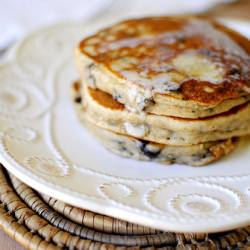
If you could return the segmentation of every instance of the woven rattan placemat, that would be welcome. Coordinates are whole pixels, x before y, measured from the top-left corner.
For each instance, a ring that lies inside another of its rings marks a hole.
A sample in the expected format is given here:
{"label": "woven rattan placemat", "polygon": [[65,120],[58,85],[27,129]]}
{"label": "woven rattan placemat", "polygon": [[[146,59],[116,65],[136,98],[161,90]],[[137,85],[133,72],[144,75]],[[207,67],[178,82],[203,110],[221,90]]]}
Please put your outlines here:
{"label": "woven rattan placemat", "polygon": [[250,249],[250,226],[232,231],[218,234],[185,234],[164,232],[130,223],[77,208],[73,207],[62,202],[36,192],[9,173],[0,165],[0,227],[10,236],[26,248],[29,249],[49,250],[60,249],[113,249],[111,250],[126,249]]}

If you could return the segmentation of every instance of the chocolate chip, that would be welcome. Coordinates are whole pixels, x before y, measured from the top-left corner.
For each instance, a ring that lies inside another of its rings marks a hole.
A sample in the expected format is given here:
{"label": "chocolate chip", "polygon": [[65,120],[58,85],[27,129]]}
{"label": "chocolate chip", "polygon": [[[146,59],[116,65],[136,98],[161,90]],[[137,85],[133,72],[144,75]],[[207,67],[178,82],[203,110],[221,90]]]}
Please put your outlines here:
{"label": "chocolate chip", "polygon": [[169,160],[174,163],[174,161],[175,163],[177,159],[175,158],[177,157],[170,157]]}
{"label": "chocolate chip", "polygon": [[122,99],[122,96],[119,94],[115,94],[117,95],[113,95],[114,100],[119,101],[123,100]]}
{"label": "chocolate chip", "polygon": [[150,105],[151,104],[155,104],[155,101],[151,98],[145,98],[144,102],[146,106]]}
{"label": "chocolate chip", "polygon": [[183,43],[187,40],[186,39],[184,35],[183,34],[179,34],[176,38],[177,41]]}
{"label": "chocolate chip", "polygon": [[75,98],[75,102],[77,103],[81,103],[82,99],[81,96],[79,96]]}
{"label": "chocolate chip", "polygon": [[163,83],[164,87],[164,88],[166,91],[175,92],[177,93],[180,92],[180,85],[172,82],[165,82]]}
{"label": "chocolate chip", "polygon": [[122,146],[121,149],[123,151],[127,151],[127,148],[124,146]]}
{"label": "chocolate chip", "polygon": [[215,110],[213,108],[209,108],[208,111],[210,113],[211,113]]}
{"label": "chocolate chip", "polygon": [[231,67],[229,74],[232,75],[240,75],[240,73],[241,73],[239,69],[235,67],[233,67],[232,69]]}
{"label": "chocolate chip", "polygon": [[181,92],[181,88],[179,87],[175,89],[169,89],[168,91],[172,92],[173,93],[180,93]]}
{"label": "chocolate chip", "polygon": [[195,155],[197,154],[192,155],[193,160],[197,162],[202,161],[200,160],[205,159],[211,156],[211,153],[208,151],[205,152],[201,154],[199,154]]}
{"label": "chocolate chip", "polygon": [[93,63],[90,63],[87,67],[90,71],[93,67],[94,69],[95,64]]}
{"label": "chocolate chip", "polygon": [[150,151],[147,147],[147,146],[149,143],[148,141],[140,140],[141,143],[140,148],[141,152],[145,155],[151,159],[153,159],[157,157],[160,153],[161,151],[160,149],[156,151]]}

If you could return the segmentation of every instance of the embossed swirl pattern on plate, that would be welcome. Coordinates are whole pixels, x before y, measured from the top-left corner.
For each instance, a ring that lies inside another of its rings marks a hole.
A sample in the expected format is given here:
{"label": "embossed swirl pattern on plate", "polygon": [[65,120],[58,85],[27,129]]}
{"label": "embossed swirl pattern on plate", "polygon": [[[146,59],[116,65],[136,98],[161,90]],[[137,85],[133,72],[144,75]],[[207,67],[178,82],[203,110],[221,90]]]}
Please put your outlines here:
{"label": "embossed swirl pattern on plate", "polygon": [[239,211],[244,207],[245,201],[241,194],[234,190],[223,185],[208,182],[190,181],[179,181],[163,184],[153,188],[146,193],[144,200],[147,207],[156,212],[164,214],[169,214],[176,217],[183,216],[197,218],[218,216],[218,214],[226,214],[231,213],[236,210]]}
{"label": "embossed swirl pattern on plate", "polygon": [[28,102],[28,98],[26,94],[23,90],[19,88],[19,89],[13,86],[8,86],[2,86],[0,89],[0,110],[20,111],[26,106]]}
{"label": "embossed swirl pattern on plate", "polygon": [[28,157],[24,159],[24,161],[25,165],[33,171],[38,172],[45,175],[50,175],[58,177],[62,177],[67,176],[68,171],[68,167],[61,161],[57,159],[44,158],[40,157],[36,157],[32,156],[33,157]]}
{"label": "embossed swirl pattern on plate", "polygon": [[33,129],[26,127],[16,126],[14,127],[9,127],[4,131],[3,135],[5,139],[12,140],[18,142],[26,142],[24,143],[34,142],[34,140],[38,138],[38,133]]}

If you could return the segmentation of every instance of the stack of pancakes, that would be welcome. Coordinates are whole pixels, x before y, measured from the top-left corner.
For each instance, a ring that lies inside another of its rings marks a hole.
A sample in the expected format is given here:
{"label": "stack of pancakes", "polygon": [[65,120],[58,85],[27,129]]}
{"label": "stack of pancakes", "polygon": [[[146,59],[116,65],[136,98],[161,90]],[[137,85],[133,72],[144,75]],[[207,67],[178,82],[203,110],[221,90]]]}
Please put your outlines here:
{"label": "stack of pancakes", "polygon": [[194,17],[154,17],[124,21],[82,40],[76,50],[76,63],[82,80],[73,84],[74,98],[79,115],[89,129],[112,151],[123,156],[144,160],[150,160],[168,163],[174,162],[197,166],[209,163],[232,151],[235,147],[238,137],[250,134],[250,41],[241,35],[212,20]]}

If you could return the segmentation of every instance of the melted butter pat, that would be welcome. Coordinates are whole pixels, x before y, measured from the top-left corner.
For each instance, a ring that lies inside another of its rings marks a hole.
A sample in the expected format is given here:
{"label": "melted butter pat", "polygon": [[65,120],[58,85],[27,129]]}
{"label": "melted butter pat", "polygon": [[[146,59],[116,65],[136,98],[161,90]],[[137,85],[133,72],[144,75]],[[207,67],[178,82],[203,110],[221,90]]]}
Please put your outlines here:
{"label": "melted butter pat", "polygon": [[223,68],[217,64],[213,62],[204,56],[198,54],[192,53],[185,53],[178,56],[173,60],[173,64],[176,70],[187,76],[189,78],[193,78],[197,80],[204,81],[208,81],[212,83],[217,84],[223,81],[223,78],[225,74],[225,72]]}
{"label": "melted butter pat", "polygon": [[156,90],[159,92],[163,92],[167,90],[169,91],[177,89],[179,87],[179,83],[183,80],[183,76],[177,73],[172,72],[160,73],[153,76],[143,76],[134,71],[123,71],[121,74],[127,79],[128,79],[132,82],[138,83],[144,86],[149,90]]}

